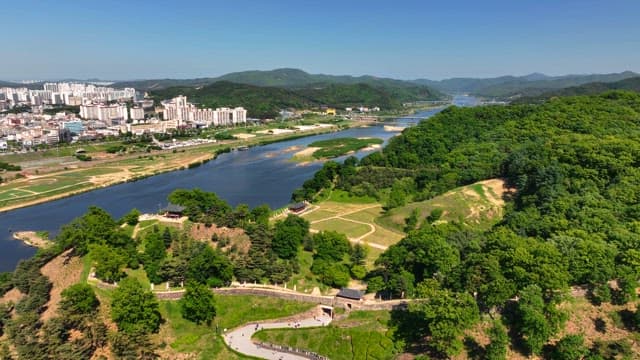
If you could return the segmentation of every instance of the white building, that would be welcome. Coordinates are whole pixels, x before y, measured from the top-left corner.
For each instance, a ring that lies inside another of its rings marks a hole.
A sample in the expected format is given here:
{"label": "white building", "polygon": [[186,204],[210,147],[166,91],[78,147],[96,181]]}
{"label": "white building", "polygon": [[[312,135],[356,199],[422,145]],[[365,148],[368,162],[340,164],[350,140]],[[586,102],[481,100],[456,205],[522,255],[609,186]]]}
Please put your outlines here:
{"label": "white building", "polygon": [[110,105],[100,104],[85,104],[80,106],[80,116],[86,120],[99,120],[111,125],[117,125],[127,120],[128,118],[128,112],[125,104],[114,104]]}
{"label": "white building", "polygon": [[129,118],[132,120],[140,120],[144,119],[144,109],[140,107],[133,107],[129,109],[130,114]]}
{"label": "white building", "polygon": [[197,108],[194,104],[188,102],[186,96],[178,96],[178,97],[168,100],[162,102],[165,120],[176,120],[179,126],[183,126],[189,123],[196,126],[227,126],[247,123],[246,122],[247,111],[241,107],[237,107],[233,109],[227,108],[218,108],[214,110],[209,108],[201,109]]}

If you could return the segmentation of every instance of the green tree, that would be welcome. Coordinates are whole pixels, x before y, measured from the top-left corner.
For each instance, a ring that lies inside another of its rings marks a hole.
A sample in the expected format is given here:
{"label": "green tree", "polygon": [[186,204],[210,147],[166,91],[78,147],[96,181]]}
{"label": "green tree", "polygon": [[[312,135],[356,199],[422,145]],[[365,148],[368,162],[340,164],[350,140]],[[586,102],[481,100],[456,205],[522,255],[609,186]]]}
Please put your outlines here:
{"label": "green tree", "polygon": [[392,187],[391,191],[388,197],[386,205],[386,209],[391,209],[404,206],[406,203],[406,199],[407,195],[403,189],[399,187]]}
{"label": "green tree", "polygon": [[405,218],[405,226],[404,231],[407,233],[413,230],[415,230],[418,223],[419,217],[419,212],[417,208],[416,208],[414,209],[413,209],[409,217]]}
{"label": "green tree", "polygon": [[125,223],[131,226],[133,226],[137,225],[139,220],[139,216],[141,215],[140,211],[135,208],[130,211],[130,212],[123,216],[121,220],[122,223]]}
{"label": "green tree", "polygon": [[546,303],[543,298],[541,289],[536,285],[530,285],[521,291],[517,307],[517,316],[514,324],[525,348],[530,354],[540,354],[544,345],[550,337],[557,333],[563,320],[563,315],[557,311],[554,301]]}
{"label": "green tree", "polygon": [[359,243],[358,243],[353,246],[351,253],[350,258],[352,265],[356,266],[360,266],[364,265],[368,252],[368,248],[364,246]]}
{"label": "green tree", "polygon": [[212,321],[216,314],[215,301],[214,296],[212,291],[204,285],[191,282],[187,284],[185,293],[183,297],[180,301],[181,313],[184,318],[199,324],[204,322],[208,324]]}
{"label": "green tree", "polygon": [[490,342],[486,347],[485,352],[485,360],[505,360],[507,353],[507,348],[509,344],[509,338],[505,327],[498,321],[494,321],[493,326],[489,329],[488,333]]}
{"label": "green tree", "polygon": [[332,231],[322,231],[313,235],[313,242],[316,253],[314,257],[318,259],[337,261],[342,261],[345,254],[349,253],[351,247],[347,237],[343,234]]}
{"label": "green tree", "polygon": [[59,306],[63,316],[73,315],[88,316],[96,314],[100,303],[94,292],[92,287],[84,283],[73,285],[62,291],[61,296],[62,297]]}
{"label": "green tree", "polygon": [[212,287],[221,287],[229,284],[233,275],[233,266],[227,257],[221,252],[212,248],[205,244],[200,244],[197,252],[188,262],[187,267],[186,278]]}
{"label": "green tree", "polygon": [[285,220],[279,221],[275,224],[275,231],[272,243],[272,249],[281,259],[292,259],[296,257],[298,249],[302,243],[304,238],[308,235],[310,225],[308,221],[296,215],[289,214]]}
{"label": "green tree", "polygon": [[452,292],[445,289],[438,289],[436,281],[431,280],[419,284],[416,291],[418,297],[425,300],[410,302],[408,311],[417,322],[413,326],[417,336],[430,336],[429,346],[441,353],[451,356],[459,354],[463,348],[462,337],[464,330],[469,328],[479,320],[479,310],[474,300],[469,294]]}
{"label": "green tree", "polygon": [[107,245],[91,245],[90,256],[94,263],[96,277],[104,281],[111,283],[118,281],[125,276],[123,269],[127,263],[127,260],[124,254],[120,250]]}
{"label": "green tree", "polygon": [[589,352],[588,348],[584,345],[584,339],[582,335],[567,335],[555,344],[553,351],[553,359],[562,360],[579,360],[584,358]]}
{"label": "green tree", "polygon": [[133,278],[126,278],[120,282],[118,287],[113,292],[113,298],[111,306],[111,315],[113,320],[118,326],[119,330],[129,334],[145,334],[157,332],[159,328],[161,320],[158,301],[155,296],[151,291],[143,289],[142,284]]}

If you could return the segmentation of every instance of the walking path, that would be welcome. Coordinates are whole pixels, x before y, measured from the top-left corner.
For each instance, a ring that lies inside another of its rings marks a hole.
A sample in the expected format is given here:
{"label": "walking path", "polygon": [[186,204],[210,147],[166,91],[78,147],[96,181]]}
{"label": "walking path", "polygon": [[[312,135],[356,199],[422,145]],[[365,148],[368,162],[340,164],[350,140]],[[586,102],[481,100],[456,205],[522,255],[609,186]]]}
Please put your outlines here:
{"label": "walking path", "polygon": [[280,360],[304,360],[309,358],[303,356],[267,348],[260,346],[251,339],[256,332],[263,329],[270,329],[289,328],[293,329],[324,326],[328,325],[332,320],[330,316],[320,310],[316,315],[294,321],[280,321],[256,323],[251,323],[227,332],[223,335],[223,339],[228,346],[234,350],[246,355],[267,359]]}
{"label": "walking path", "polygon": [[[360,244],[367,237],[375,232],[376,230],[375,226],[369,223],[347,218],[343,217],[345,216],[362,211],[381,206],[378,204],[368,206],[349,211],[325,218],[316,220],[310,222],[311,225],[318,223],[326,221],[333,219],[337,219],[368,226],[371,229],[363,235],[356,238],[348,238],[350,242],[356,244]],[[383,245],[375,243],[367,242],[366,243],[368,246],[382,250],[387,250],[388,246]],[[307,214],[317,209],[317,207],[307,212]],[[318,232],[317,230],[311,229],[310,232]]]}

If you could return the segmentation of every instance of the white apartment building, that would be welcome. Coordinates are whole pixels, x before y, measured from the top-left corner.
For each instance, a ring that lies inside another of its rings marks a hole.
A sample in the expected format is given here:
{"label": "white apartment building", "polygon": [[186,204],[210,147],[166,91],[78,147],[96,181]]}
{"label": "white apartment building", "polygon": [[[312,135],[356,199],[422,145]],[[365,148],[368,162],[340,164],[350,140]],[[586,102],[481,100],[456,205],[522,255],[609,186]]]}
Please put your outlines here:
{"label": "white apartment building", "polygon": [[130,114],[129,118],[132,120],[140,120],[144,119],[144,109],[140,107],[133,107],[129,109]]}
{"label": "white apartment building", "polygon": [[174,120],[178,121],[178,126],[183,126],[189,123],[199,126],[228,126],[246,123],[246,117],[247,111],[241,107],[237,107],[233,109],[227,108],[218,108],[214,110],[209,108],[201,109],[197,108],[194,104],[188,102],[186,96],[178,96],[178,97],[168,100],[162,102],[165,120]]}
{"label": "white apartment building", "polygon": [[128,118],[128,112],[125,104],[115,104],[111,105],[99,104],[85,104],[80,106],[80,117],[86,120],[97,120],[102,121],[109,125],[117,125],[127,120]]}

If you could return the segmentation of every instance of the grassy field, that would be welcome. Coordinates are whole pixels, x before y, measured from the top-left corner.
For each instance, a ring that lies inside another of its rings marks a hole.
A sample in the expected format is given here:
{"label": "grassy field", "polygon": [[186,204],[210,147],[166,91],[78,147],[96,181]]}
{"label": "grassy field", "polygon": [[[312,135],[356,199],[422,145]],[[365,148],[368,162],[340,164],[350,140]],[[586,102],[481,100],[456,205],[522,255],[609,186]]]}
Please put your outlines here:
{"label": "grassy field", "polygon": [[327,200],[314,204],[310,211],[301,216],[310,221],[312,231],[332,230],[345,234],[352,242],[359,241],[368,247],[367,266],[373,267],[373,263],[377,258],[387,247],[400,241],[404,236],[404,232],[389,229],[377,223],[376,219],[382,215],[383,211],[382,206],[368,198],[349,197],[343,191],[335,191],[327,196]]}
{"label": "grassy field", "polygon": [[183,319],[180,313],[179,303],[174,301],[160,301],[160,308],[161,314],[166,321],[162,326],[157,338],[158,342],[163,342],[168,345],[164,350],[168,359],[177,357],[175,353],[184,353],[195,354],[200,359],[248,359],[248,358],[230,351],[224,344],[220,336],[216,335],[216,324],[220,332],[225,328],[230,329],[251,321],[274,319],[292,315],[306,311],[312,308],[313,304],[292,302],[280,299],[252,296],[216,296],[217,315],[213,323],[209,326],[205,324],[198,325]]}
{"label": "grassy field", "polygon": [[317,222],[313,224],[313,229],[320,231],[335,231],[344,234],[350,238],[358,238],[365,235],[371,230],[370,226],[364,224],[356,223],[345,220],[338,218],[327,220]]}
{"label": "grassy field", "polygon": [[377,223],[387,228],[402,231],[405,225],[405,219],[410,216],[414,209],[418,209],[419,215],[418,225],[422,224],[427,216],[435,209],[442,209],[443,213],[440,220],[449,222],[456,221],[472,226],[478,229],[485,229],[490,227],[502,218],[504,202],[503,197],[505,191],[502,180],[495,179],[457,188],[442,195],[426,201],[411,203],[405,206],[391,210],[377,219]]}
{"label": "grassy field", "polygon": [[258,340],[276,344],[286,345],[312,351],[328,357],[333,360],[370,359],[392,359],[399,351],[394,345],[392,338],[392,332],[388,327],[390,316],[389,312],[383,311],[373,311],[369,312],[359,311],[353,311],[346,319],[337,321],[327,327],[304,329],[286,329],[264,330],[255,334],[254,338]]}

